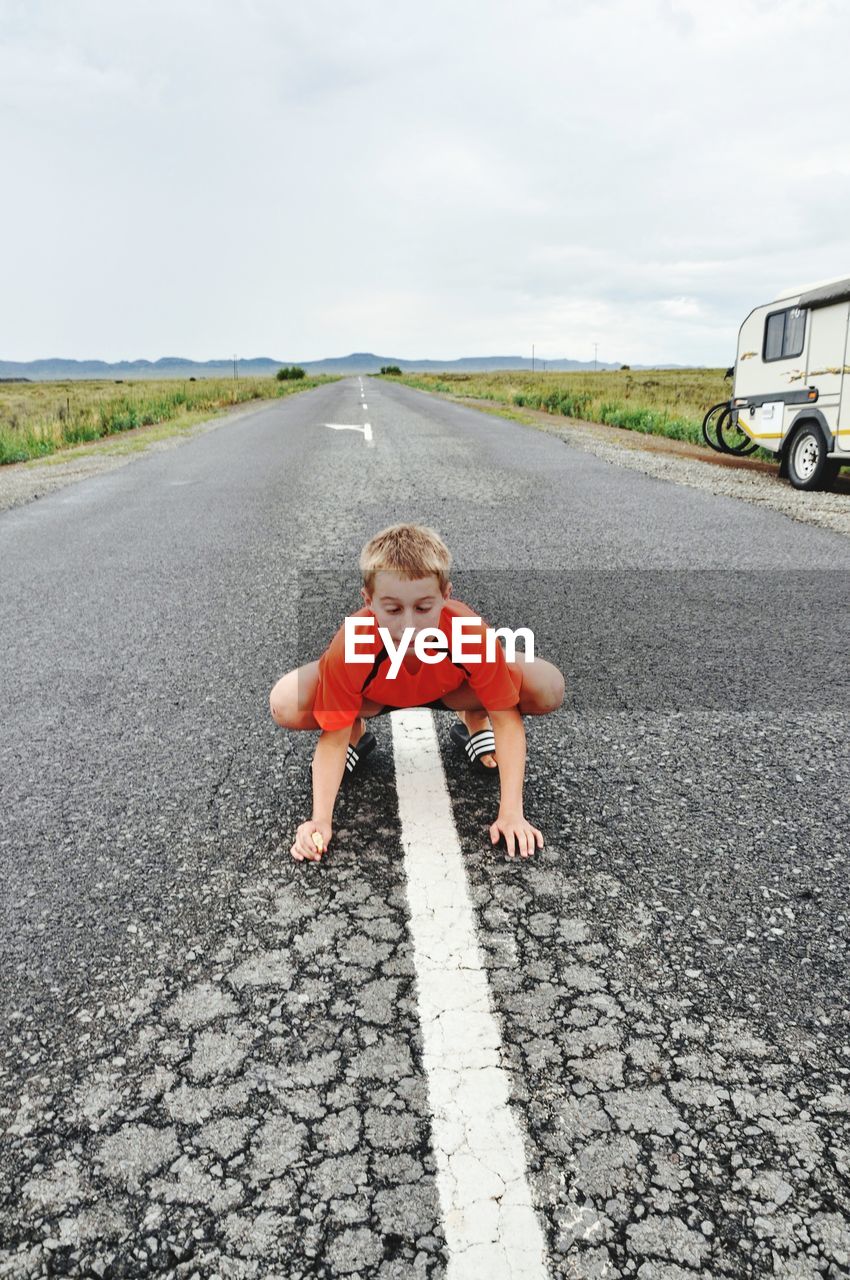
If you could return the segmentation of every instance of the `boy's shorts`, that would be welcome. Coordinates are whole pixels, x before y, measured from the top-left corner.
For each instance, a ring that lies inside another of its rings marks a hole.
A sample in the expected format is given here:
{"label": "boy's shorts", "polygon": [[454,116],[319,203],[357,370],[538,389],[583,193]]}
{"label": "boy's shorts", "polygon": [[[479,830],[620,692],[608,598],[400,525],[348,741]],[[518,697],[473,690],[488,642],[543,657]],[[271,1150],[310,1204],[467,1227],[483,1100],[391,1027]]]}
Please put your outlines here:
{"label": "boy's shorts", "polygon": [[[432,709],[449,709],[442,699],[438,698],[429,702],[422,704],[416,704],[416,708],[422,707]],[[375,714],[378,715],[402,709],[395,707],[386,705],[381,708],[381,710]],[[416,709],[414,708],[403,708],[406,709]]]}

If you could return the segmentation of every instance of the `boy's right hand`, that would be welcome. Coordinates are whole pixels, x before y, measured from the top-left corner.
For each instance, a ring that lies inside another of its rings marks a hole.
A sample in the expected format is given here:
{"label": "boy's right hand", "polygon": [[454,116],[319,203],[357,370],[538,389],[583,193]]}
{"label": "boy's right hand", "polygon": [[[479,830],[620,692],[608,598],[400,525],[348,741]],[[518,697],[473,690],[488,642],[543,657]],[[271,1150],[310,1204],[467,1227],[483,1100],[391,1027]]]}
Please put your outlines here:
{"label": "boy's right hand", "polygon": [[299,825],[291,851],[292,857],[297,860],[310,860],[319,861],[322,855],[312,837],[315,831],[321,834],[323,845],[323,853],[327,848],[332,837],[332,828],[330,823],[320,822],[311,819]]}

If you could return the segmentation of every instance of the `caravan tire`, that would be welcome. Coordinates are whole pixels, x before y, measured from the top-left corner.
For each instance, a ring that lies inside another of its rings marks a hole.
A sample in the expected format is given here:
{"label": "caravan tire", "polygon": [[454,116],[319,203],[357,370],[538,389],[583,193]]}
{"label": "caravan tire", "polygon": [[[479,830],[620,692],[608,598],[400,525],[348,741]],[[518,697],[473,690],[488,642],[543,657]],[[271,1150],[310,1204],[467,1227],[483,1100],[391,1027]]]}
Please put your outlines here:
{"label": "caravan tire", "polygon": [[819,424],[807,421],[798,427],[787,447],[787,464],[788,478],[792,486],[798,489],[811,491],[820,489],[829,478],[828,467],[827,445]]}

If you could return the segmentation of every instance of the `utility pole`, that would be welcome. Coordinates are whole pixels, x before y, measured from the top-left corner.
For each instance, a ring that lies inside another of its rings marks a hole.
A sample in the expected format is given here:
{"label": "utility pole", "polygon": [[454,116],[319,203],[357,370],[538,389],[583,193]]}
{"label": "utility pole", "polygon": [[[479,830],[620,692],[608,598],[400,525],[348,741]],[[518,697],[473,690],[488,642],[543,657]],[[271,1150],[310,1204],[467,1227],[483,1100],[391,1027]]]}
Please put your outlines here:
{"label": "utility pole", "polygon": [[237,356],[238,355],[234,354],[233,359],[233,376],[235,382],[237,379]]}
{"label": "utility pole", "polygon": [[532,372],[534,372],[535,364],[535,348],[533,343],[532,348]]}
{"label": "utility pole", "polygon": [[597,363],[598,343],[594,343],[594,372],[598,371],[597,370]]}

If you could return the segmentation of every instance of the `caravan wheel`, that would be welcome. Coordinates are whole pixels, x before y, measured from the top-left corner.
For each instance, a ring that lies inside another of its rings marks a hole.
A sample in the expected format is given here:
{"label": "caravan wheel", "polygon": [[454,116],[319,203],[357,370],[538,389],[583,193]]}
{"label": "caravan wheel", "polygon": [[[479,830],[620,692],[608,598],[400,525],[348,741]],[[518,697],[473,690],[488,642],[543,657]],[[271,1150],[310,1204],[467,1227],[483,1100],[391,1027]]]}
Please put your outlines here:
{"label": "caravan wheel", "polygon": [[788,477],[792,486],[798,489],[810,491],[820,489],[829,478],[829,472],[826,441],[819,426],[813,422],[806,422],[798,428],[788,447]]}

